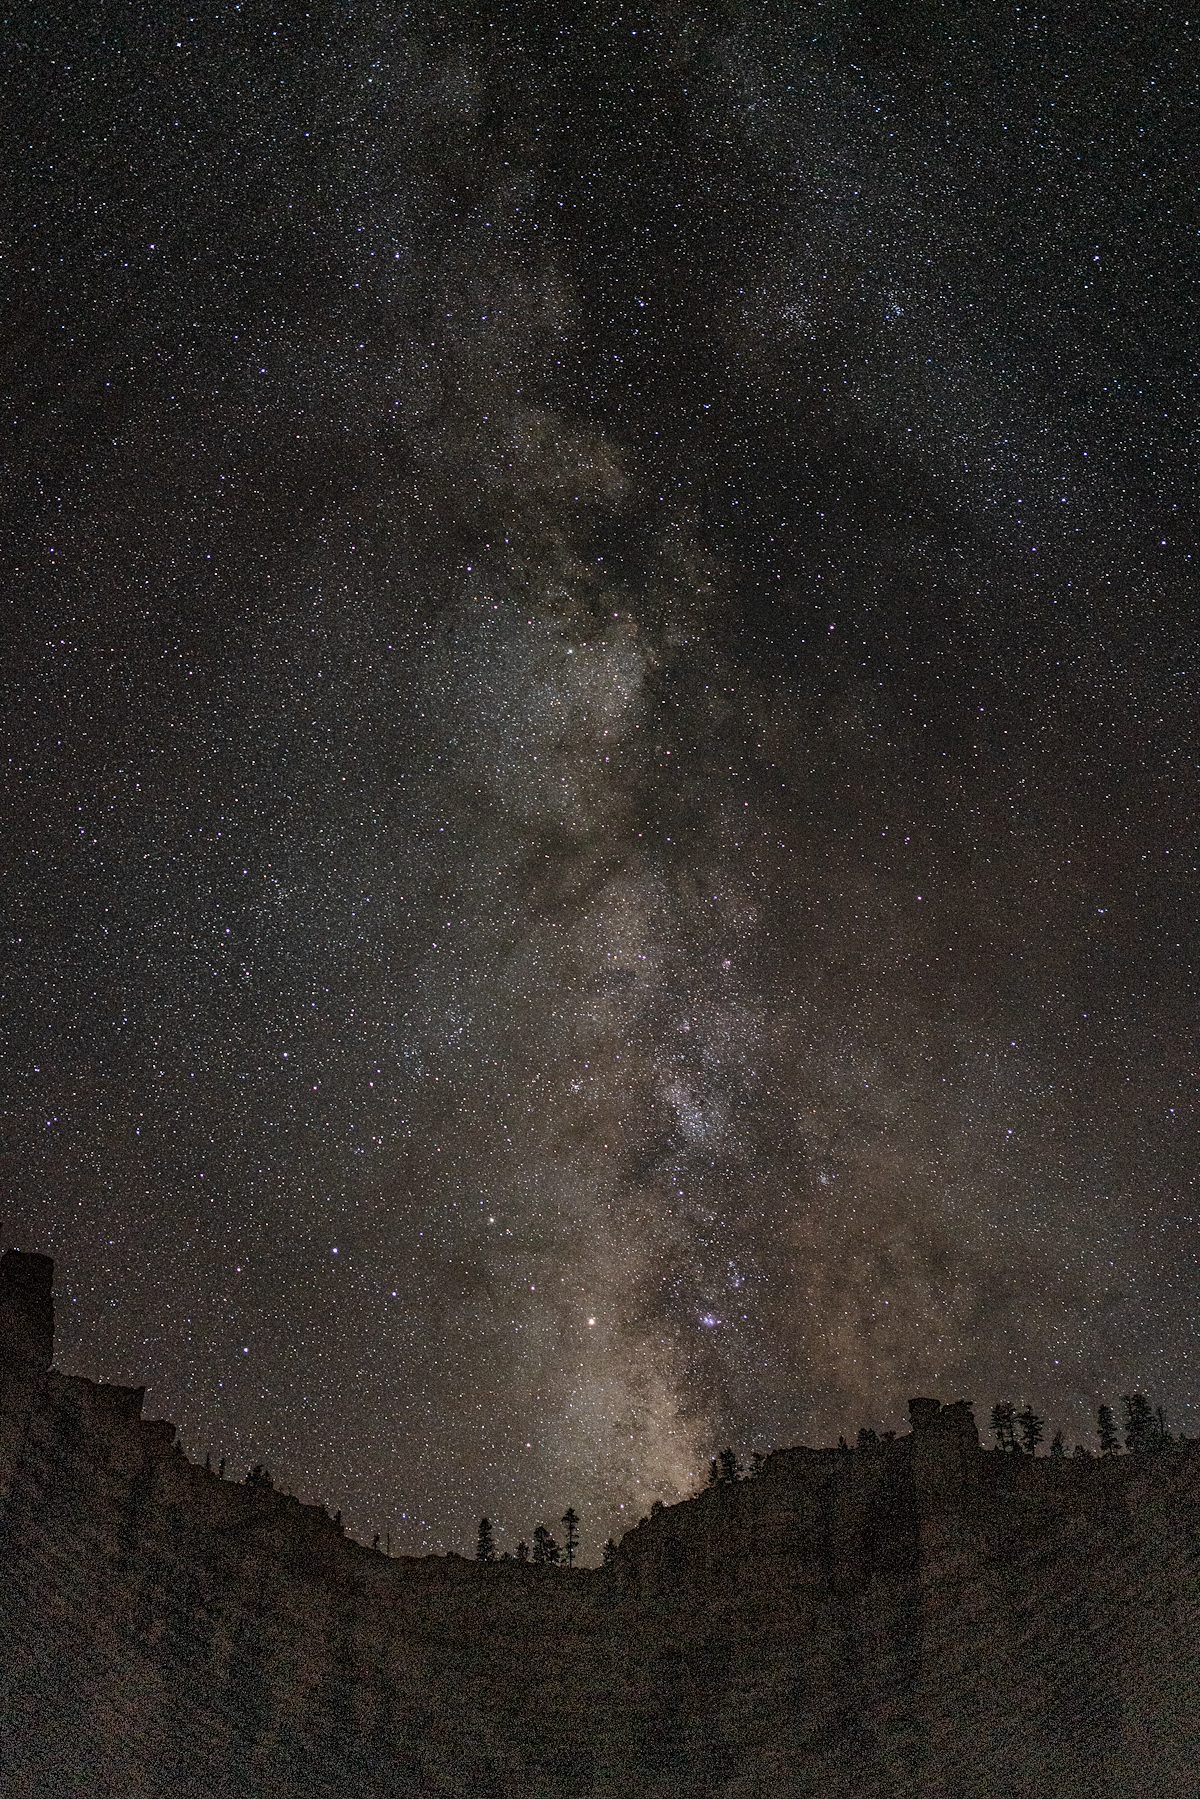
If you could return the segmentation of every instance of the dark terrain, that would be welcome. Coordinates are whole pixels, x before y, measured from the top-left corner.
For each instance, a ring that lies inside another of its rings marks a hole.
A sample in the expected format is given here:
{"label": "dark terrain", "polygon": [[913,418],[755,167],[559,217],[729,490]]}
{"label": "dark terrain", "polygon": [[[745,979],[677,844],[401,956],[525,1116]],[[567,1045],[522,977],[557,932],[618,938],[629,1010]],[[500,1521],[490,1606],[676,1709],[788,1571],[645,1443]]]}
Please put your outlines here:
{"label": "dark terrain", "polygon": [[1185,1441],[1144,1456],[1037,1458],[982,1450],[968,1402],[911,1401],[911,1435],[860,1450],[796,1448],[773,1453],[753,1479],[723,1484],[641,1522],[604,1570],[388,1557],[348,1539],[325,1511],[270,1489],[223,1480],[185,1458],[171,1424],[141,1419],[142,1390],[102,1385],[53,1370],[52,1262],[10,1251],[0,1266],[0,1783],[6,1799],[337,1796],[470,1795],[472,1799],[798,1799],[798,1795],[1079,1796],[1102,1799],[1193,1799],[1200,1788],[1200,1445]]}

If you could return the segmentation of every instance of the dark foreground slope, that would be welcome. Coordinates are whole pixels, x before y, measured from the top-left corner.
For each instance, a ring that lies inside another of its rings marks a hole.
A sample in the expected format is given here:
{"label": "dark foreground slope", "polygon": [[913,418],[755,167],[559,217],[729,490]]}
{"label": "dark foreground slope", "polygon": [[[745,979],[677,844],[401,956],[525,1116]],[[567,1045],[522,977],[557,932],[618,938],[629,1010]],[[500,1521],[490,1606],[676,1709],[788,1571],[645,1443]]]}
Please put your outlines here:
{"label": "dark foreground slope", "polygon": [[444,1558],[389,1559],[346,1539],[322,1509],[206,1473],[181,1454],[172,1425],[141,1420],[141,1390],[105,1386],[52,1371],[51,1263],[11,1252],[0,1266],[0,1790],[7,1799],[182,1799],[471,1795],[471,1799],[635,1799],[893,1795],[1195,1799],[1200,1789],[1200,1444],[1111,1461],[1010,1457],[981,1451],[969,1405],[912,1401],[912,1435],[865,1451],[792,1450],[774,1454],[758,1477],[664,1510],[625,1537],[613,1569],[580,1572]]}

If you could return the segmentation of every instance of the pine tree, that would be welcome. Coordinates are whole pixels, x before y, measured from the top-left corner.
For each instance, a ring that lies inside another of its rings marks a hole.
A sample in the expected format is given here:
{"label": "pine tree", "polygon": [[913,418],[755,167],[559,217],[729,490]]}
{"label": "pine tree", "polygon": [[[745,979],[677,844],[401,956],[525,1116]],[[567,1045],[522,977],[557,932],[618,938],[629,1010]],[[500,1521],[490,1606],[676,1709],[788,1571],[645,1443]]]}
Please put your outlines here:
{"label": "pine tree", "polygon": [[751,1453],[748,1477],[753,1478],[760,1475],[767,1459],[763,1453],[756,1450]]}
{"label": "pine tree", "polygon": [[560,1559],[561,1552],[554,1538],[544,1525],[539,1524],[535,1529],[533,1535],[533,1562],[540,1565],[557,1564]]}
{"label": "pine tree", "polygon": [[529,1562],[530,1558],[529,1544],[522,1540],[518,1542],[516,1550],[516,1561],[523,1564]]}
{"label": "pine tree", "polygon": [[614,1539],[610,1536],[604,1544],[602,1552],[602,1566],[609,1567],[613,1565],[616,1559],[617,1551],[617,1546]]}
{"label": "pine tree", "polygon": [[877,1431],[870,1427],[860,1427],[857,1434],[857,1446],[860,1450],[874,1446],[878,1441]]}
{"label": "pine tree", "polygon": [[476,1559],[482,1563],[492,1563],[495,1559],[495,1552],[493,1527],[489,1518],[485,1516],[480,1519],[477,1536]]}
{"label": "pine tree", "polygon": [[1153,1446],[1155,1418],[1146,1396],[1140,1393],[1122,1395],[1123,1418],[1125,1433],[1125,1446],[1130,1453],[1143,1453]]}
{"label": "pine tree", "polygon": [[736,1454],[731,1447],[727,1447],[718,1456],[719,1478],[723,1484],[730,1484],[740,1479],[742,1471]]}
{"label": "pine tree", "polygon": [[1055,1458],[1061,1458],[1065,1456],[1065,1445],[1063,1433],[1061,1429],[1055,1431],[1050,1447],[1050,1455]]}
{"label": "pine tree", "polygon": [[1106,1405],[1100,1405],[1097,1415],[1097,1433],[1100,1451],[1103,1456],[1113,1456],[1118,1452],[1119,1442],[1113,1415],[1111,1408]]}
{"label": "pine tree", "polygon": [[578,1531],[579,1519],[573,1507],[569,1505],[561,1520],[565,1528],[565,1537],[564,1541],[566,1561],[568,1568],[573,1568],[578,1542]]}
{"label": "pine tree", "polygon": [[1166,1446],[1173,1442],[1173,1438],[1166,1426],[1164,1409],[1160,1404],[1155,1410],[1155,1442],[1158,1447]]}
{"label": "pine tree", "polygon": [[1009,1400],[995,1403],[991,1412],[991,1428],[996,1437],[998,1449],[1004,1452],[1015,1452],[1017,1448],[1015,1431],[1016,1417],[1014,1405]]}
{"label": "pine tree", "polygon": [[708,1483],[711,1487],[720,1483],[720,1472],[717,1458],[714,1456],[710,1461],[708,1476]]}
{"label": "pine tree", "polygon": [[1020,1427],[1022,1446],[1026,1454],[1033,1456],[1044,1434],[1044,1420],[1027,1404],[1018,1416],[1016,1421]]}

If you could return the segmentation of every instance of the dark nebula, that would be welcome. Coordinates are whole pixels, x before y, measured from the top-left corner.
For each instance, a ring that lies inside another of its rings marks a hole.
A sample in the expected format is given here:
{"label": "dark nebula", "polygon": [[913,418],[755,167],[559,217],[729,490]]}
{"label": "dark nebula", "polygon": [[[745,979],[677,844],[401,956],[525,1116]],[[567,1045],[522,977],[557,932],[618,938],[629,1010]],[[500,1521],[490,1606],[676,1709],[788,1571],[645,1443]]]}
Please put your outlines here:
{"label": "dark nebula", "polygon": [[11,20],[2,98],[11,181],[4,216],[5,1145],[0,1241],[57,1256],[62,1365],[149,1388],[193,1455],[253,1463],[404,1550],[470,1548],[483,1510],[503,1547],[575,1503],[590,1559],[604,1534],[700,1479],[710,1454],[904,1424],[907,1395],[1030,1400],[1071,1438],[1090,1437],[1096,1401],[1145,1389],[1177,1428],[1197,1429],[1197,1227],[1193,1096],[1195,865],[1195,28],[1169,9],[868,3],[536,6],[140,7],[101,0]]}

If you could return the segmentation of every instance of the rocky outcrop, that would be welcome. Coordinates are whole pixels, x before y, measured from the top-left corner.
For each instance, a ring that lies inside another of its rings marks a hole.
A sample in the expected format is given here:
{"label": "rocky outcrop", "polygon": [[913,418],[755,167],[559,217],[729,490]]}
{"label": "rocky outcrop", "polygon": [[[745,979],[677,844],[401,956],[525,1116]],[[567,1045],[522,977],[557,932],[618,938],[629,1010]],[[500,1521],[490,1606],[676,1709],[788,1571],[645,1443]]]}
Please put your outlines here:
{"label": "rocky outcrop", "polygon": [[1008,1457],[981,1449],[969,1404],[913,1400],[910,1435],[866,1449],[777,1451],[757,1476],[660,1511],[626,1535],[609,1570],[575,1570],[382,1555],[349,1540],[320,1507],[208,1473],[182,1455],[172,1426],[142,1419],[142,1393],[53,1371],[50,1262],[10,1252],[0,1269],[0,1791],[13,1799],[190,1798],[367,1799],[470,1794],[472,1799],[755,1799],[912,1794],[936,1799],[1061,1794],[1110,1799],[1193,1799],[1200,1790],[1200,1445],[1111,1460]]}

